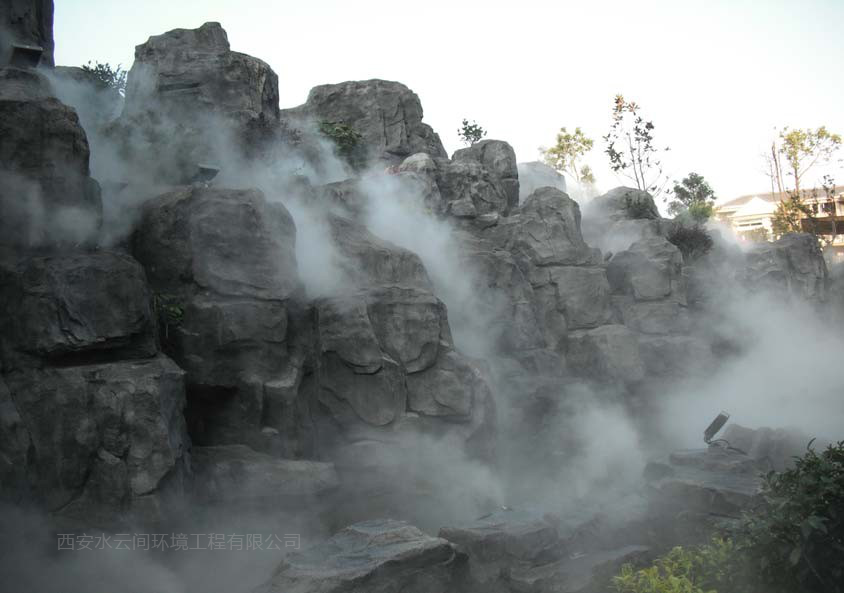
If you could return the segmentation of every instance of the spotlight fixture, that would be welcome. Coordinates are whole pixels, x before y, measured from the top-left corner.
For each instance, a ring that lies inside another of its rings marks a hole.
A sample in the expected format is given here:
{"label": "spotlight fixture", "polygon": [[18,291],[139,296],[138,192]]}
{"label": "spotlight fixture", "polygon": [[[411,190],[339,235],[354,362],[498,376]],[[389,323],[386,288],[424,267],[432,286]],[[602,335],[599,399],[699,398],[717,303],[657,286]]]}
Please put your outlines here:
{"label": "spotlight fixture", "polygon": [[730,416],[727,412],[722,411],[710,424],[704,431],[704,441],[706,444],[710,444],[715,436],[727,422]]}

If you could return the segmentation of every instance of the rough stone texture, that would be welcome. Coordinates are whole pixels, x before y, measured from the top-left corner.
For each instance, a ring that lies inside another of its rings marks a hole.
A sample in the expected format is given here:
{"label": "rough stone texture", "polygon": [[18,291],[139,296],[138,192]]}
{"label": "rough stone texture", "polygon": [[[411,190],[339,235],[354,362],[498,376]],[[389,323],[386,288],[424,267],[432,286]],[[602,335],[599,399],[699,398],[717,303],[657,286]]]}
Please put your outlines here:
{"label": "rough stone texture", "polygon": [[645,365],[640,354],[640,348],[635,334],[623,325],[606,325],[594,329],[571,332],[568,337],[567,363],[575,373],[605,382],[635,383],[645,378]]}
{"label": "rough stone texture", "polygon": [[685,304],[685,279],[683,275],[683,257],[678,248],[661,237],[649,237],[632,244],[628,251],[624,251],[614,254],[607,267],[607,276],[614,294],[632,295],[637,301],[648,301],[659,300],[670,296],[679,302]]}
{"label": "rough stone texture", "polygon": [[650,463],[645,470],[651,502],[657,514],[670,519],[682,512],[710,513],[725,516],[735,516],[743,509],[752,503],[761,486],[761,473],[767,469],[754,458],[717,446],[712,446],[701,450],[683,450],[672,453],[667,459]]}
{"label": "rough stone texture", "polygon": [[375,79],[363,81],[350,81],[337,84],[322,85],[312,88],[305,104],[294,109],[285,111],[284,116],[293,118],[310,117],[319,122],[344,123],[362,135],[362,143],[366,146],[368,161],[387,165],[398,165],[407,157],[415,153],[424,153],[443,158],[447,156],[438,135],[426,124],[422,123],[423,111],[418,96],[401,83]]}
{"label": "rough stone texture", "polygon": [[498,182],[498,178],[478,161],[470,159],[451,162],[443,160],[439,161],[436,176],[436,180],[443,202],[441,209],[444,213],[458,219],[473,219],[483,215],[508,213],[511,207],[510,197],[505,187]]}
{"label": "rough stone texture", "polygon": [[691,328],[691,321],[686,307],[671,299],[666,299],[658,301],[635,301],[633,297],[617,296],[612,299],[614,307],[623,323],[631,329],[646,334],[660,335],[679,334],[687,334]]}
{"label": "rough stone texture", "polygon": [[128,75],[124,112],[109,134],[120,144],[123,155],[131,165],[123,174],[129,177],[118,181],[141,182],[144,175],[175,183],[187,183],[196,173],[198,164],[220,167],[233,166],[236,155],[231,148],[254,149],[265,137],[273,137],[279,130],[278,77],[266,63],[256,58],[230,50],[226,33],[218,23],[209,22],[196,29],[177,29],[150,38],[147,42],[136,47],[134,64]]}
{"label": "rough stone texture", "polygon": [[[721,437],[734,447],[742,450],[762,465],[766,465],[777,471],[782,471],[793,465],[794,457],[803,455],[811,437],[795,429],[765,427],[754,429],[731,423],[725,429]],[[823,443],[815,441],[814,447],[817,451],[823,448]]]}
{"label": "rough stone texture", "polygon": [[529,261],[532,266],[540,267],[553,266],[571,266],[597,264],[601,262],[600,253],[586,244],[581,234],[581,220],[580,209],[577,203],[562,192],[553,188],[545,187],[538,190],[528,197],[516,213],[493,230],[493,234],[503,234],[502,242],[516,257]]}
{"label": "rough stone texture", "polygon": [[816,238],[809,234],[802,233],[786,235],[774,243],[760,243],[747,253],[745,266],[740,277],[749,290],[772,290],[813,303],[820,303],[826,301],[827,268]]}
{"label": "rough stone texture", "polygon": [[94,242],[101,223],[102,211],[99,185],[89,175],[89,145],[85,134],[74,111],[56,99],[46,78],[36,71],[13,68],[0,68],[0,207],[4,215],[0,218],[0,245],[18,248],[39,247],[73,247]]}
{"label": "rough stone texture", "polygon": [[565,193],[567,190],[565,177],[553,168],[539,161],[518,163],[519,191],[519,201],[522,202],[537,190],[543,187],[552,187]]}
{"label": "rough stone texture", "polygon": [[542,513],[535,511],[498,510],[484,517],[465,524],[440,528],[438,536],[456,545],[457,549],[468,556],[471,579],[477,587],[495,587],[502,574],[506,574],[515,569],[524,568],[557,560],[565,551],[553,520]]}
{"label": "rough stone texture", "polygon": [[[265,421],[271,429],[293,428],[278,416],[285,409],[303,422],[307,419],[306,406],[296,397],[303,361],[302,345],[292,338],[299,316],[297,303],[302,294],[295,256],[295,225],[283,205],[269,203],[256,190],[230,190],[193,187],[165,194],[146,203],[140,224],[133,240],[133,252],[146,270],[157,299],[164,347],[187,372],[192,433],[202,445],[247,443],[260,448],[268,448],[279,434],[260,431]],[[306,437],[300,434],[281,434],[283,451],[300,450]]]}
{"label": "rough stone texture", "polygon": [[380,520],[359,523],[343,529],[328,540],[308,550],[288,555],[278,568],[270,581],[257,589],[255,593],[399,593],[447,593],[459,584],[461,561],[454,547],[444,539],[430,537],[407,523],[391,520]]}
{"label": "rough stone texture", "polygon": [[6,0],[0,7],[0,66],[5,66],[11,54],[11,43],[40,46],[45,50],[41,58],[40,65],[47,66],[54,66],[54,45],[53,28],[54,6],[53,0]]}
{"label": "rough stone texture", "polygon": [[6,370],[23,365],[80,361],[108,357],[112,359],[153,356],[157,350],[151,309],[152,301],[143,269],[132,257],[114,252],[102,251],[88,254],[67,254],[23,259],[6,266],[0,266],[0,308],[6,313],[0,321],[0,354]]}
{"label": "rough stone texture", "polygon": [[664,237],[668,231],[670,221],[660,218],[655,202],[650,194],[633,188],[619,187],[589,201],[583,208],[583,236],[589,244],[609,253],[627,250],[634,243],[650,237],[660,236]]}
{"label": "rough stone texture", "polygon": [[337,488],[339,484],[337,475],[332,464],[318,461],[281,459],[255,451],[244,445],[223,445],[225,446],[193,447],[191,457],[194,474],[193,483],[193,498],[200,503],[218,503],[242,505],[265,502],[296,504],[314,503],[315,499]]}
{"label": "rough stone texture", "polygon": [[713,369],[716,363],[710,345],[700,337],[675,335],[671,336],[661,336],[638,334],[639,350],[648,375],[673,377],[677,378],[686,377],[695,374],[701,375]]}
{"label": "rough stone texture", "polygon": [[515,153],[512,147],[507,142],[496,140],[483,140],[466,148],[456,151],[452,157],[453,163],[468,161],[478,162],[490,173],[495,185],[499,188],[506,201],[499,212],[505,216],[519,204],[519,176]]}
{"label": "rough stone texture", "polygon": [[185,114],[219,113],[234,118],[246,117],[250,118],[259,117],[278,119],[278,79],[270,67],[259,59],[240,53],[231,51],[226,33],[218,22],[209,22],[196,29],[175,29],[164,34],[150,37],[147,42],[136,47],[134,63],[127,80],[125,114],[130,117],[140,116],[154,110],[161,115],[169,115],[178,119]]}
{"label": "rough stone texture", "polygon": [[627,187],[617,187],[603,195],[595,198],[589,202],[588,211],[589,215],[614,221],[629,219],[647,219],[654,220],[659,219],[659,212],[651,195],[647,192]]}
{"label": "rough stone texture", "polygon": [[148,519],[156,517],[163,488],[179,496],[188,463],[187,452],[189,445],[183,413],[185,402],[183,372],[168,358],[161,356],[148,360],[15,372],[5,377],[14,411],[7,400],[4,406],[4,433],[0,441],[23,443],[25,430],[31,443],[27,458],[31,492],[47,509],[92,525],[111,522],[124,515]]}

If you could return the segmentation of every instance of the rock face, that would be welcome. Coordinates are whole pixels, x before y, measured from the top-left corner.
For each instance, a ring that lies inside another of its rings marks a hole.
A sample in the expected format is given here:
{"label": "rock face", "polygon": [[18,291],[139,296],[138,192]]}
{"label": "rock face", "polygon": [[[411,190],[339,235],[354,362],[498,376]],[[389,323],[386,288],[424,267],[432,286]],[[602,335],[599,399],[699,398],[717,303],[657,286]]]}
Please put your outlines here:
{"label": "rock face", "polygon": [[68,254],[22,259],[0,270],[0,307],[7,313],[0,321],[0,352],[5,369],[80,361],[149,357],[156,353],[155,330],[151,308],[151,299],[143,269],[131,257],[113,252],[102,251],[88,254]]}
{"label": "rock face", "polygon": [[537,190],[544,187],[551,187],[559,190],[565,193],[567,190],[565,177],[550,166],[538,161],[518,163],[519,191],[519,201],[522,202]]}
{"label": "rock face", "polygon": [[504,198],[504,202],[496,211],[502,214],[506,215],[519,204],[519,176],[514,149],[508,143],[496,140],[482,140],[469,147],[456,151],[452,157],[453,163],[468,162],[476,162],[481,164],[487,172],[491,174],[492,185],[497,188]]}
{"label": "rock face", "polygon": [[99,185],[89,175],[89,148],[86,136],[74,111],[56,99],[46,78],[36,70],[0,67],[0,184],[0,207],[4,213],[0,221],[0,246],[10,246],[16,249],[35,247],[67,248],[94,242],[101,223],[102,211]]}
{"label": "rock face", "polygon": [[330,449],[341,445],[337,438],[352,442],[368,438],[389,439],[388,434],[412,415],[423,425],[434,420],[448,420],[453,430],[470,439],[489,424],[488,411],[492,394],[476,367],[455,350],[444,304],[434,296],[428,275],[417,255],[377,238],[356,222],[339,217],[330,217],[329,222],[334,243],[343,259],[350,289],[343,295],[317,300],[315,315],[316,350],[319,360],[316,377],[321,411],[320,418]]}
{"label": "rock face", "polygon": [[290,337],[296,301],[302,294],[295,257],[295,226],[282,205],[268,203],[259,191],[191,188],[162,195],[146,204],[133,244],[133,252],[146,270],[158,304],[165,350],[186,370],[194,437],[203,445],[249,443],[256,447],[302,448],[304,435],[288,434],[283,444],[260,429],[274,405],[289,414],[307,416],[295,394],[301,377],[302,356]]}
{"label": "rock face", "polygon": [[827,270],[823,255],[815,237],[805,233],[786,235],[774,243],[759,243],[747,255],[745,267],[741,275],[746,286],[751,290],[771,290],[813,303],[823,303],[826,299],[826,290]]}
{"label": "rock face", "polygon": [[122,153],[133,166],[124,175],[131,176],[143,171],[149,174],[154,171],[159,179],[173,183],[188,183],[197,172],[199,164],[221,168],[232,165],[236,154],[230,148],[253,149],[266,137],[273,137],[279,128],[278,77],[267,64],[256,58],[230,50],[226,33],[218,23],[209,22],[196,29],[177,29],[150,38],[147,42],[136,47],[134,64],[128,75],[125,106],[121,119],[110,132],[112,137],[122,142]]}
{"label": "rock face", "polygon": [[45,49],[39,65],[54,66],[54,45],[53,28],[54,6],[53,0],[9,0],[0,7],[0,65],[5,65],[11,52],[11,44],[18,44],[39,46]]}
{"label": "rock face", "polygon": [[456,590],[460,583],[460,558],[453,546],[444,539],[430,537],[407,523],[390,520],[380,520],[355,524],[341,531],[328,540],[306,551],[288,555],[278,568],[269,583],[257,589],[255,593],[362,593],[376,591],[384,593],[445,593]]}
{"label": "rock face", "polygon": [[581,330],[570,333],[568,339],[568,362],[571,368],[579,373],[599,381],[633,384],[645,378],[645,365],[641,356],[636,334],[623,325],[606,325],[590,330]]}
{"label": "rock face", "polygon": [[353,81],[313,87],[304,105],[284,112],[284,117],[293,119],[308,117],[318,122],[327,122],[347,125],[360,134],[367,153],[366,160],[388,166],[400,164],[405,158],[415,153],[426,153],[434,157],[447,157],[438,135],[426,124],[422,123],[423,111],[418,96],[401,83],[374,79],[363,81]]}
{"label": "rock face", "polygon": [[9,396],[5,404],[5,425],[13,429],[3,440],[16,436],[19,446],[30,443],[25,454],[18,449],[19,457],[27,463],[15,469],[27,477],[32,495],[48,509],[89,524],[110,524],[120,516],[149,520],[157,517],[163,496],[181,494],[188,467],[189,440],[185,430],[183,372],[164,356],[148,360],[14,372],[6,376]]}
{"label": "rock face", "polygon": [[257,452],[244,445],[223,445],[207,447],[194,447],[191,456],[194,474],[193,485],[193,497],[198,503],[235,504],[239,506],[260,503],[277,505],[277,503],[302,505],[315,504],[318,497],[336,489],[339,484],[337,475],[332,464],[314,461],[282,459],[266,454]]}

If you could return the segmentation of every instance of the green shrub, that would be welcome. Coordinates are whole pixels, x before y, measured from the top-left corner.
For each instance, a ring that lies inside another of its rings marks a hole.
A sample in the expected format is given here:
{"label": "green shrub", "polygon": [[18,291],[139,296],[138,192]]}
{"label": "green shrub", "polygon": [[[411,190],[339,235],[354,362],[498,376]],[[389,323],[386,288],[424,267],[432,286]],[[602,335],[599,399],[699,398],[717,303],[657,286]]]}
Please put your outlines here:
{"label": "green shrub", "polygon": [[109,63],[104,63],[94,62],[93,66],[90,60],[87,64],[80,67],[94,83],[101,88],[106,89],[112,89],[118,92],[122,97],[125,93],[125,90],[128,72],[119,65],[113,68]]}
{"label": "green shrub", "polygon": [[333,141],[337,148],[338,154],[342,157],[354,168],[359,168],[363,165],[365,160],[362,150],[362,143],[363,136],[348,124],[340,122],[323,121],[319,123],[319,131],[324,135]]}
{"label": "green shrub", "polygon": [[844,440],[818,454],[809,445],[806,455],[795,459],[794,468],[781,472],[771,472],[765,477],[762,493],[763,504],[745,515],[738,534],[741,552],[747,559],[751,570],[765,587],[758,591],[790,593],[842,593],[844,589]]}
{"label": "green shrub", "polygon": [[667,236],[667,240],[679,248],[687,263],[691,262],[695,260],[709,252],[713,245],[712,239],[708,232],[701,226],[696,224],[691,224],[675,223],[672,227]]}
{"label": "green shrub", "polygon": [[709,544],[690,548],[675,547],[667,554],[657,559],[652,566],[636,570],[629,564],[623,566],[619,575],[613,578],[613,587],[620,593],[721,593],[732,592],[734,572],[732,568],[735,546],[731,540],[714,538]]}

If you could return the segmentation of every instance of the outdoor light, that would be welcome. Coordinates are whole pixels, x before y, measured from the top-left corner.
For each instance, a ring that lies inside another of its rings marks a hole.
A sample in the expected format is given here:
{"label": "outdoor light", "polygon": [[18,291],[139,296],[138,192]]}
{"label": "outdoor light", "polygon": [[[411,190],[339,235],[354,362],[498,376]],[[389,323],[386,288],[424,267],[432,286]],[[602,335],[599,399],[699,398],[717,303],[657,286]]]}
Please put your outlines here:
{"label": "outdoor light", "polygon": [[41,46],[18,44],[12,44],[12,51],[10,59],[10,65],[15,67],[24,68],[33,68],[37,67],[39,63],[44,50]]}
{"label": "outdoor light", "polygon": [[722,411],[710,424],[704,431],[704,442],[709,445],[713,438],[722,428],[730,417],[728,413]]}
{"label": "outdoor light", "polygon": [[207,184],[217,176],[220,170],[220,168],[209,165],[197,164],[197,171],[190,183],[202,183]]}

